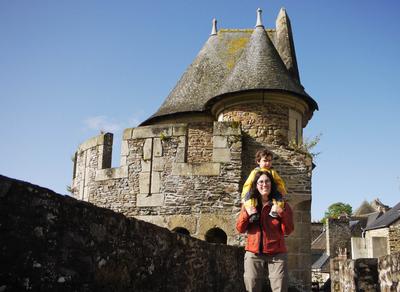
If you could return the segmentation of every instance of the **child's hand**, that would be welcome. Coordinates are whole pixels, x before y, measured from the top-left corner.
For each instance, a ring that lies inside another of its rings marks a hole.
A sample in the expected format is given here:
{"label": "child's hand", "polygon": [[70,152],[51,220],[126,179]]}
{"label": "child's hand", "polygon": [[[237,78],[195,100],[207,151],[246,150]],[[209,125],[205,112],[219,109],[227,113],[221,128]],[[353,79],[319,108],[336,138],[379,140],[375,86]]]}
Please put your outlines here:
{"label": "child's hand", "polygon": [[274,199],[272,200],[273,206],[271,208],[271,212],[273,212],[275,214],[281,213],[283,210],[285,202],[282,200],[276,201],[278,200]]}

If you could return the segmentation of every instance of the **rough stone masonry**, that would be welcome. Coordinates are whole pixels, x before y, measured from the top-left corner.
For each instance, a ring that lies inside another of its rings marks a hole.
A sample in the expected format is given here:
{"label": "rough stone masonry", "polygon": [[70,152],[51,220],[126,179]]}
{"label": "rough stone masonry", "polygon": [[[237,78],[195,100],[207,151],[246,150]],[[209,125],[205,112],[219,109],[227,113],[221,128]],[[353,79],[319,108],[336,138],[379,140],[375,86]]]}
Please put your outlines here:
{"label": "rough stone masonry", "polygon": [[295,232],[286,239],[289,252],[288,260],[291,285],[309,292],[311,281],[311,178],[313,166],[312,156],[304,150],[303,130],[319,106],[305,91],[300,81],[290,22],[285,10],[281,8],[274,29],[266,29],[262,23],[260,9],[254,29],[218,29],[213,21],[212,32],[201,50],[157,111],[137,127],[126,129],[123,134],[119,167],[111,168],[112,133],[108,133],[91,138],[79,146],[75,156],[72,191],[76,198],[173,230],[183,230],[195,238],[224,242],[230,245],[242,245],[245,237],[236,232],[235,223],[240,207],[240,196],[242,185],[250,171],[255,167],[254,157],[257,150],[267,148],[274,153],[274,166],[287,185],[289,193],[287,197],[294,211]]}

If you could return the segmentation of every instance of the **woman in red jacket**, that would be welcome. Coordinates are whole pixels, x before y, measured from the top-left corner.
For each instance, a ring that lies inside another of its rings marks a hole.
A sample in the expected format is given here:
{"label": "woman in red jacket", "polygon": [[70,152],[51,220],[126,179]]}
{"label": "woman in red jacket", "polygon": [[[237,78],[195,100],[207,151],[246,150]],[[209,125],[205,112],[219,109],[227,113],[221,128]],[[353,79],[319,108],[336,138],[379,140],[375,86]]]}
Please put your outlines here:
{"label": "woman in red jacket", "polygon": [[[247,241],[245,249],[246,251],[244,259],[244,280],[247,291],[262,291],[264,282],[269,278],[270,284],[272,291],[287,291],[288,287],[287,260],[287,251],[284,238],[285,235],[289,235],[294,230],[292,210],[288,204],[273,204],[272,202],[277,191],[275,183],[270,173],[260,171],[256,175],[250,190],[251,195],[258,200],[260,220],[253,223],[249,223],[249,216],[243,206],[235,227],[241,233],[247,232]],[[272,217],[269,213],[275,213],[277,217]]]}

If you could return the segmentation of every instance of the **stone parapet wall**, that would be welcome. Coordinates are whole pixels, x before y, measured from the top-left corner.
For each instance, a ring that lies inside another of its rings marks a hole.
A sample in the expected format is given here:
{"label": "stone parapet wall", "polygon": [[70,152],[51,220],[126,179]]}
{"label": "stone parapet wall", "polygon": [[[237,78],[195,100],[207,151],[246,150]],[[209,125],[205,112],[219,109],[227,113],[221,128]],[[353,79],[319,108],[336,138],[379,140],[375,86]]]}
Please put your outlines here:
{"label": "stone parapet wall", "polygon": [[396,291],[400,291],[400,252],[398,252],[382,257],[378,258],[379,274],[379,280],[381,291],[386,292]]}
{"label": "stone parapet wall", "polygon": [[[74,161],[73,181],[71,187],[73,192],[77,198],[85,201],[89,200],[91,182],[95,180],[97,170],[99,170],[111,167],[112,149],[113,135],[110,133],[105,134],[94,137],[81,144],[75,154]],[[113,172],[110,168],[110,173]]]}
{"label": "stone parapet wall", "polygon": [[[121,149],[121,167],[100,169],[97,164],[88,170],[87,164],[78,163],[75,167],[81,173],[90,171],[92,175],[85,179],[86,192],[85,196],[89,202],[120,212],[130,217],[136,216],[168,228],[185,227],[181,218],[190,215],[196,224],[190,235],[203,239],[208,227],[221,229],[227,234],[229,244],[239,243],[241,237],[233,229],[236,215],[240,207],[240,192],[242,141],[240,124],[227,122],[200,122],[196,124],[165,124],[126,129],[124,133]],[[83,156],[87,153],[93,153],[94,160],[99,160],[99,143],[85,143],[85,153],[80,146],[77,156]],[[76,176],[73,183],[74,197],[81,198],[80,188],[75,187],[81,183]],[[103,141],[101,135],[90,140]],[[212,224],[200,224],[210,219]]]}
{"label": "stone parapet wall", "polygon": [[331,260],[331,292],[354,291],[379,291],[378,276],[378,259],[359,259],[353,260],[347,259],[335,258]]}
{"label": "stone parapet wall", "polygon": [[0,176],[0,291],[196,291],[244,291],[243,282],[243,248],[217,244],[212,244],[187,236],[173,233],[166,229],[132,218],[65,196],[58,195],[51,191],[37,186]]}
{"label": "stone parapet wall", "polygon": [[340,258],[338,257],[331,260],[331,291],[385,291],[383,292],[399,291],[400,287],[400,253],[399,252],[377,258],[362,258],[354,260]]}

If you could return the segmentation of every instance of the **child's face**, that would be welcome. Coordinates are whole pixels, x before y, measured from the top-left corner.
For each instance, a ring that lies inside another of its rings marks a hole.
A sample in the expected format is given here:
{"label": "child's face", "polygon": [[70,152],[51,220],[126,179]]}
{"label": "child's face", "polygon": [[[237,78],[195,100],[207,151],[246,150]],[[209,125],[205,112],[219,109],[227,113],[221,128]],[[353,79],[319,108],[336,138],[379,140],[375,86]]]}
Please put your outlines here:
{"label": "child's face", "polygon": [[258,162],[258,164],[260,168],[264,168],[268,169],[272,167],[272,157],[270,156],[266,156],[268,157],[262,157]]}

